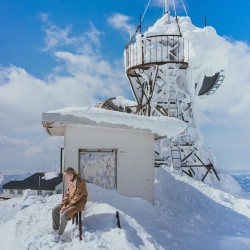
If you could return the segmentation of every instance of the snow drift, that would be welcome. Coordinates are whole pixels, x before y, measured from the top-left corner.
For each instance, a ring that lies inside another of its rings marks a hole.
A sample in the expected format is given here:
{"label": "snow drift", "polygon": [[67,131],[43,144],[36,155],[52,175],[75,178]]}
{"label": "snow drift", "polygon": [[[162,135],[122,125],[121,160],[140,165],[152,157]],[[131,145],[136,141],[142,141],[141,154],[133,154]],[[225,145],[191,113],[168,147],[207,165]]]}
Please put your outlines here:
{"label": "snow drift", "polygon": [[[166,169],[160,168],[156,170],[156,201],[154,205],[142,199],[125,197],[114,191],[101,188],[92,184],[88,184],[89,200],[83,218],[83,231],[84,241],[73,237],[75,228],[69,222],[61,242],[55,243],[51,241],[51,208],[59,202],[61,195],[46,197],[30,196],[25,202],[26,208],[17,212],[12,212],[13,217],[9,221],[0,224],[0,230],[1,238],[6,240],[1,242],[1,249],[16,249],[21,250],[30,249],[155,249],[208,250],[212,249],[225,250],[243,250],[249,249],[250,239],[250,200],[235,196],[212,187],[184,176],[179,176]],[[121,229],[117,229],[115,215],[116,210],[120,212],[121,224]],[[0,210],[4,211],[4,204],[0,202]],[[22,201],[19,197],[18,202],[21,208]],[[6,204],[13,202],[15,198],[6,202]],[[2,221],[3,212],[0,216]]]}

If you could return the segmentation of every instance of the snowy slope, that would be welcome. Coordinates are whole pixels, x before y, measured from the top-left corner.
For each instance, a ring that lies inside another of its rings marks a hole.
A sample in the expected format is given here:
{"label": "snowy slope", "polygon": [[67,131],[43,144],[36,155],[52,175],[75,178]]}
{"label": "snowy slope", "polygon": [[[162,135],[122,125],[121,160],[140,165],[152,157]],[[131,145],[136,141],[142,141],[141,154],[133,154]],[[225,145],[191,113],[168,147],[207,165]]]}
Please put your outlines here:
{"label": "snowy slope", "polygon": [[232,175],[233,177],[241,186],[246,192],[250,192],[250,173],[243,173],[239,174],[234,174]]}
{"label": "snowy slope", "polygon": [[[235,196],[197,181],[184,176],[180,176],[160,167],[156,172],[156,200],[154,205],[140,198],[123,197],[113,190],[106,190],[88,183],[89,198],[83,220],[84,240],[80,242],[78,238],[71,240],[71,235],[74,230],[70,222],[64,234],[62,243],[55,243],[50,240],[51,234],[51,209],[60,199],[60,194],[46,198],[31,196],[24,203],[29,206],[17,213],[12,219],[5,223],[0,223],[0,234],[5,240],[1,244],[0,249],[119,249],[190,249],[194,250],[207,249],[239,250],[250,249],[250,200]],[[116,210],[120,211],[122,229],[116,228],[115,214]],[[2,220],[3,213],[3,203],[0,203],[0,220]]]}

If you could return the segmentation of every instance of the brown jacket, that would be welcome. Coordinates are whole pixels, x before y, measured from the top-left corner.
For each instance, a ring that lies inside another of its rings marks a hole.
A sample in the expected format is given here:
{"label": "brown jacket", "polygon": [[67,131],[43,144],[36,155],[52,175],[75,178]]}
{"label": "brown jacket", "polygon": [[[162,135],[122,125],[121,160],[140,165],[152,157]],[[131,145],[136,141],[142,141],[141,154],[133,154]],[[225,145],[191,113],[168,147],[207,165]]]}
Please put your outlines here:
{"label": "brown jacket", "polygon": [[87,202],[87,197],[88,195],[86,185],[84,181],[83,181],[78,173],[77,172],[75,178],[67,183],[68,190],[65,195],[61,202],[62,205],[66,206],[67,210],[67,215],[68,219],[72,219],[77,212],[82,211],[83,211]]}

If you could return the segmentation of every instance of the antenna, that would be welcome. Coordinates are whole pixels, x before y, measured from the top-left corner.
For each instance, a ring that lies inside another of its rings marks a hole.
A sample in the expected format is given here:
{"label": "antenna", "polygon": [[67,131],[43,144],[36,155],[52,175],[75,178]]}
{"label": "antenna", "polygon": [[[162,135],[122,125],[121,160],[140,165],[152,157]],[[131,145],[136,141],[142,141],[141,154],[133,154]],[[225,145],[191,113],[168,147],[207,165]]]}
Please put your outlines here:
{"label": "antenna", "polygon": [[167,23],[170,24],[171,23],[170,20],[170,15],[169,4],[169,0],[165,0],[165,11],[167,14]]}

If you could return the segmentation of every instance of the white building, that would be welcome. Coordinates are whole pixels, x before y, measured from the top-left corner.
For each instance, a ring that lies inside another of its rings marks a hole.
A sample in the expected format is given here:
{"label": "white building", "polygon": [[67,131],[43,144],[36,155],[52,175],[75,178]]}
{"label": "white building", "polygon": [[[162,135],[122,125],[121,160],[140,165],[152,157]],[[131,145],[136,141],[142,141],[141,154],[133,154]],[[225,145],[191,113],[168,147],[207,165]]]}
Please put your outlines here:
{"label": "white building", "polygon": [[34,195],[40,195],[44,196],[48,194],[50,195],[57,194],[61,194],[62,192],[63,187],[62,176],[61,178],[59,174],[56,174],[54,178],[48,179],[44,178],[46,177],[46,173],[35,173],[29,177],[24,180],[20,181],[11,181],[3,185],[3,197],[7,199],[12,198],[23,196],[23,194],[25,190],[30,189]]}
{"label": "white building", "polygon": [[147,117],[94,108],[65,108],[65,109],[43,113],[42,118],[42,122],[45,129],[50,135],[64,136],[64,167],[72,167],[77,171],[88,181],[109,189],[115,189],[121,194],[129,196],[135,196],[143,198],[152,202],[154,201],[154,142],[158,137],[179,135],[184,131],[186,126],[184,122],[166,117]]}

